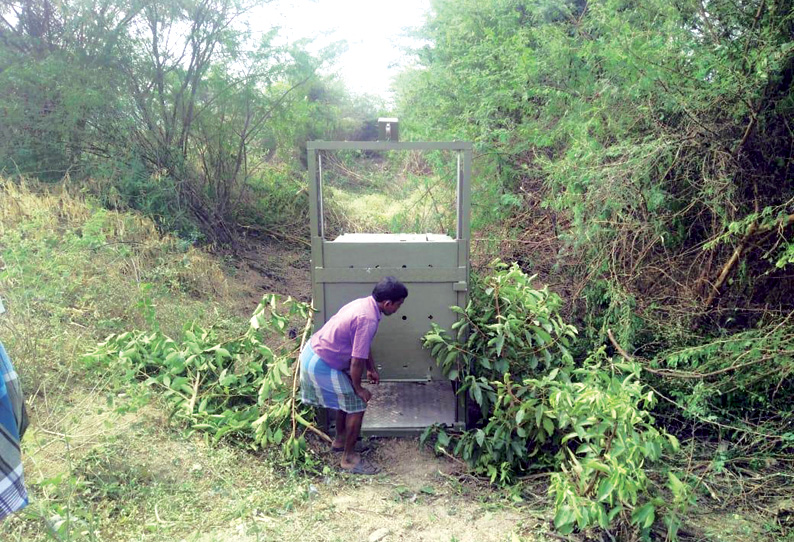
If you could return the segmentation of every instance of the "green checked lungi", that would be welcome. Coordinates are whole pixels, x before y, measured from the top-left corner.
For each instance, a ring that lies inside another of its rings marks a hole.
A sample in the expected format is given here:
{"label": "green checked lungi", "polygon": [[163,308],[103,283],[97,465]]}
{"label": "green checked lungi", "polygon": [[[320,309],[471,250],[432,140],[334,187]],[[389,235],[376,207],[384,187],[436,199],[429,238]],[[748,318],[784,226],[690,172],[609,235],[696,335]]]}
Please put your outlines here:
{"label": "green checked lungi", "polygon": [[355,393],[350,376],[345,372],[332,368],[320,357],[314,351],[308,342],[300,354],[301,372],[300,376],[301,398],[303,403],[339,410],[348,413],[364,412],[366,408],[366,402]]}

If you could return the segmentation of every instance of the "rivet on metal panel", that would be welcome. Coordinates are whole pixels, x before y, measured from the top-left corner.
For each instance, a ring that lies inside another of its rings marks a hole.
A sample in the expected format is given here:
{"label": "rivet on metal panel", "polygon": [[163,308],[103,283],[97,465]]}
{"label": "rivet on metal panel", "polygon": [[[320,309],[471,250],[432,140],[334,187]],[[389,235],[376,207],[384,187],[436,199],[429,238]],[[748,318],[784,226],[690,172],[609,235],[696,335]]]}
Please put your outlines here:
{"label": "rivet on metal panel", "polygon": [[405,320],[403,321],[407,320],[407,316],[403,315],[402,318],[402,320]]}

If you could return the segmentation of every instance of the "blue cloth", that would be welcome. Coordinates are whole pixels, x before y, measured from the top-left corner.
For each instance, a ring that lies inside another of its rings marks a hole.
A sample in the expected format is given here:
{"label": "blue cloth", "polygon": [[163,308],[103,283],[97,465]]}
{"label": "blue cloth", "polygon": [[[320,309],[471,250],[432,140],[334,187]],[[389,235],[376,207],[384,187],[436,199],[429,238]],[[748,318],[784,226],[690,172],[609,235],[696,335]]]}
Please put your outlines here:
{"label": "blue cloth", "polygon": [[348,413],[363,412],[366,408],[366,402],[355,393],[350,377],[344,372],[331,367],[319,356],[313,350],[310,343],[307,343],[300,355],[300,364],[301,399],[303,403],[330,408]]}
{"label": "blue cloth", "polygon": [[0,344],[0,401],[0,519],[19,510],[28,504],[28,498],[24,483],[20,444],[20,430],[24,431],[23,424],[23,398],[17,375],[1,342]]}

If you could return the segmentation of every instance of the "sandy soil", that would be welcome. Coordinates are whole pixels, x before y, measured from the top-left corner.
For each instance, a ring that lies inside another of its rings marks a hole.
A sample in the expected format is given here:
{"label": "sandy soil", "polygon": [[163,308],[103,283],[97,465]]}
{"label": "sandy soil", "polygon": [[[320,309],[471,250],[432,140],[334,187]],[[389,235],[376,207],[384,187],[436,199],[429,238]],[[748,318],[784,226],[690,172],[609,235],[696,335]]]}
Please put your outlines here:
{"label": "sandy soil", "polygon": [[[204,534],[194,540],[202,542],[273,540],[319,542],[347,541],[378,542],[414,541],[421,542],[453,542],[525,541],[546,540],[536,533],[543,532],[546,519],[536,517],[526,508],[517,508],[479,483],[466,482],[455,463],[419,447],[415,438],[395,439],[376,439],[368,458],[383,469],[377,476],[359,476],[335,474],[311,484],[308,490],[311,495],[303,505],[286,516],[259,515],[238,521],[232,526]],[[337,460],[329,453],[325,459],[330,462]]]}

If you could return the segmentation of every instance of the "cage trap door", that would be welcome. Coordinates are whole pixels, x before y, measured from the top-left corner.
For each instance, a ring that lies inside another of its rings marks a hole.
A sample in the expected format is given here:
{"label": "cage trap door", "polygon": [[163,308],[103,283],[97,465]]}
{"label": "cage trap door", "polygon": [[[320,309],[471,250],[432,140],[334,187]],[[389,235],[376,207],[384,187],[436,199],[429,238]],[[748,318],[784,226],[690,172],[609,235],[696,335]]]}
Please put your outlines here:
{"label": "cage trap door", "polygon": [[322,285],[325,316],[330,317],[344,305],[354,299],[370,295],[374,284],[384,276],[395,276],[408,287],[409,297],[396,314],[382,318],[372,346],[373,356],[382,379],[397,381],[420,381],[439,380],[444,378],[428,351],[422,347],[422,338],[434,322],[449,331],[457,316],[449,307],[458,304],[458,292],[467,279],[467,267],[458,267],[457,242],[444,235],[366,234],[346,234],[331,242],[324,242],[324,268],[315,270],[316,280]]}

